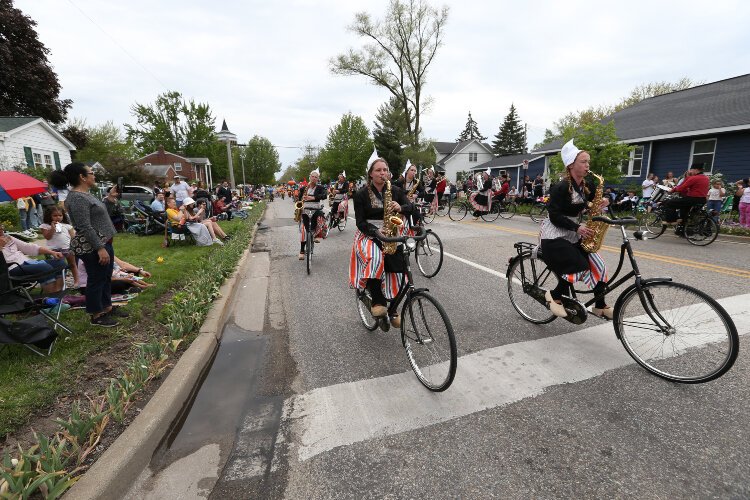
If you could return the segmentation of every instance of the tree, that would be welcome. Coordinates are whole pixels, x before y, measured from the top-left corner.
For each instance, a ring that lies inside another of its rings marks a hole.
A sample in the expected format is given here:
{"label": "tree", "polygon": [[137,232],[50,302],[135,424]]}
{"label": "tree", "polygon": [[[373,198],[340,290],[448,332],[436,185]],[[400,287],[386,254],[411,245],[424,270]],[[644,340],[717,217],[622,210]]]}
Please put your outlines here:
{"label": "tree", "polygon": [[375,85],[385,88],[396,100],[407,118],[407,145],[421,150],[420,132],[421,114],[430,103],[424,94],[427,72],[443,40],[443,31],[448,15],[448,9],[445,5],[439,10],[431,7],[425,0],[391,0],[384,19],[374,22],[367,12],[356,13],[354,24],[348,29],[366,40],[364,47],[358,50],[349,49],[348,53],[338,55],[330,60],[330,70],[335,74],[365,76]]}
{"label": "tree", "polygon": [[[580,149],[587,151],[591,155],[590,171],[604,177],[607,184],[618,184],[622,177],[621,165],[628,160],[632,147],[618,142],[614,121],[610,120],[606,123],[597,122],[583,125],[580,129],[573,131],[561,139],[566,142],[575,136],[575,145]],[[564,172],[564,166],[560,155],[555,155],[550,160],[550,171],[553,179]]]}
{"label": "tree", "polygon": [[349,178],[356,178],[365,175],[366,165],[373,149],[373,142],[363,119],[349,112],[343,115],[339,123],[329,130],[326,143],[320,154],[318,162],[322,180],[336,179],[338,174],[345,169]]}
{"label": "tree", "polygon": [[514,104],[511,104],[510,110],[499,130],[498,134],[494,135],[496,139],[492,144],[493,153],[500,155],[522,154],[527,152],[526,135],[525,127],[521,123]]}
{"label": "tree", "polygon": [[87,146],[89,139],[89,130],[84,119],[78,117],[77,119],[69,120],[59,132],[76,147],[76,151],[71,151],[71,156],[73,160],[77,160],[79,152]]}
{"label": "tree", "polygon": [[0,0],[0,69],[0,116],[39,116],[54,124],[64,123],[68,109],[72,106],[72,99],[59,99],[61,87],[56,74],[51,67],[47,58],[49,51],[39,40],[35,30],[36,22],[14,7],[12,0]]}
{"label": "tree", "polygon": [[297,168],[293,165],[289,165],[284,171],[278,182],[286,183],[290,180],[298,180],[299,176],[297,174]]}
{"label": "tree", "polygon": [[100,161],[106,168],[116,160],[132,161],[136,159],[138,155],[132,143],[125,138],[120,128],[115,125],[111,120],[105,123],[91,128],[86,128],[87,141],[87,145],[83,148],[77,151],[76,161]]}
{"label": "tree", "polygon": [[[242,148],[240,154],[244,154],[244,163],[246,171],[246,182],[250,184],[271,184],[275,182],[275,174],[281,170],[278,152],[269,139],[257,135],[249,140],[247,146]],[[241,162],[237,162],[241,166]],[[236,177],[240,179],[243,177]]]}
{"label": "tree", "polygon": [[456,140],[458,142],[474,139],[481,141],[486,139],[487,137],[481,135],[481,134],[478,130],[477,122],[473,120],[470,111],[466,125],[464,129]]}
{"label": "tree", "polygon": [[140,166],[135,164],[133,161],[125,158],[111,158],[105,167],[106,171],[102,176],[102,180],[116,183],[121,176],[124,184],[148,186],[152,186],[156,180],[155,176],[150,174]]}
{"label": "tree", "polygon": [[320,154],[320,148],[309,143],[308,143],[303,146],[303,156],[297,160],[294,168],[296,175],[295,180],[299,182],[304,179],[309,179],[309,173],[317,168]]}
{"label": "tree", "polygon": [[687,89],[700,84],[700,82],[694,82],[686,76],[673,83],[667,82],[654,82],[637,86],[631,91],[629,95],[623,98],[615,105],[608,105],[592,106],[582,111],[568,113],[553,124],[553,129],[546,129],[542,143],[534,145],[534,149],[538,149],[548,143],[562,138],[566,136],[572,136],[573,132],[584,125],[598,122],[616,112],[638,103],[645,99],[668,93]]}
{"label": "tree", "polygon": [[373,139],[374,145],[381,157],[385,159],[391,168],[398,168],[406,163],[403,154],[403,146],[408,139],[407,131],[406,116],[403,109],[399,106],[398,101],[395,97],[391,97],[388,101],[379,107],[376,116],[376,121],[374,122]]}

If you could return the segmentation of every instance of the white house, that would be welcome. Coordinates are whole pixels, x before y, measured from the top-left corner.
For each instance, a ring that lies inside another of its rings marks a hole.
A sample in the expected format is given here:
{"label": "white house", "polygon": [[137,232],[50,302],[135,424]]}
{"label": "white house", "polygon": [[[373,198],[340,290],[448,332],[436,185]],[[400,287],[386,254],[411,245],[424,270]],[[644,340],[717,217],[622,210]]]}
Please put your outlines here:
{"label": "white house", "polygon": [[432,145],[436,153],[436,170],[445,172],[446,179],[452,182],[456,182],[456,176],[457,172],[464,171],[468,172],[480,165],[489,161],[495,157],[489,145],[483,143],[475,139],[457,142],[433,142]]}
{"label": "white house", "polygon": [[71,162],[71,151],[76,149],[74,145],[43,119],[39,117],[0,117],[0,170],[12,170],[18,167],[22,168],[35,166],[40,167],[45,166],[52,169],[60,169]]}

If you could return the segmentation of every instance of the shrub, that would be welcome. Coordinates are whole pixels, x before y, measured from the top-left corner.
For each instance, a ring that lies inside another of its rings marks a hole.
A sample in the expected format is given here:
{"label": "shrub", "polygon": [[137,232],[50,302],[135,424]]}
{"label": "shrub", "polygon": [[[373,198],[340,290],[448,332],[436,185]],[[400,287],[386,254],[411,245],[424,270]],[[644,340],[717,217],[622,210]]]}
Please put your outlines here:
{"label": "shrub", "polygon": [[0,222],[4,225],[6,230],[13,231],[20,230],[20,220],[18,211],[15,202],[5,202],[0,204]]}

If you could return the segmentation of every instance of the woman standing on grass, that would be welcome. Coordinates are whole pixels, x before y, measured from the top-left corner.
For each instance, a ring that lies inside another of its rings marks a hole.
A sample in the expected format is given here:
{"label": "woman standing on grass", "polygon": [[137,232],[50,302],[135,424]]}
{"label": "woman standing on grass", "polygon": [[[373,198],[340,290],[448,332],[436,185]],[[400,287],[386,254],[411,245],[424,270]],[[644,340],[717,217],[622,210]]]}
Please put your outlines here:
{"label": "woman standing on grass", "polygon": [[111,301],[111,280],[114,259],[113,238],[116,232],[104,204],[91,194],[90,190],[96,185],[95,174],[90,167],[76,161],[66,166],[63,171],[56,171],[51,174],[51,184],[60,189],[65,189],[67,185],[71,187],[64,204],[76,234],[71,241],[70,248],[85,265],[88,273],[88,279],[85,292],[86,300],[86,311],[90,314],[92,326],[113,327],[118,325],[117,317],[128,317],[127,313],[113,309]]}

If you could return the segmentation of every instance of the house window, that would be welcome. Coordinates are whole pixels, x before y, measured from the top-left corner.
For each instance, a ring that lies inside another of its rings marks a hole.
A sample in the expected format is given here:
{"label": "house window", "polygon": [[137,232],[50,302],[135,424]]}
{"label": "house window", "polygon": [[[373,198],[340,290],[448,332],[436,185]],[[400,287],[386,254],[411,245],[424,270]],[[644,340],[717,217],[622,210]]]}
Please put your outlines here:
{"label": "house window", "polygon": [[469,162],[477,162],[478,160],[477,155],[478,157],[478,153],[474,152],[470,152],[469,155]]}
{"label": "house window", "polygon": [[35,167],[40,168],[43,166],[42,162],[42,158],[41,154],[37,153],[33,153],[34,165]]}
{"label": "house window", "polygon": [[182,171],[182,164],[180,163],[174,163],[174,170],[177,172]]}
{"label": "house window", "polygon": [[716,139],[709,139],[705,140],[696,140],[692,142],[691,155],[689,166],[698,163],[705,163],[704,172],[707,173],[711,173],[712,171],[716,145]]}
{"label": "house window", "polygon": [[52,169],[53,165],[52,160],[52,156],[45,153],[44,158],[45,167]]}
{"label": "house window", "polygon": [[630,153],[629,161],[623,162],[621,169],[622,173],[627,176],[639,177],[641,175],[643,162],[644,146],[636,146]]}

